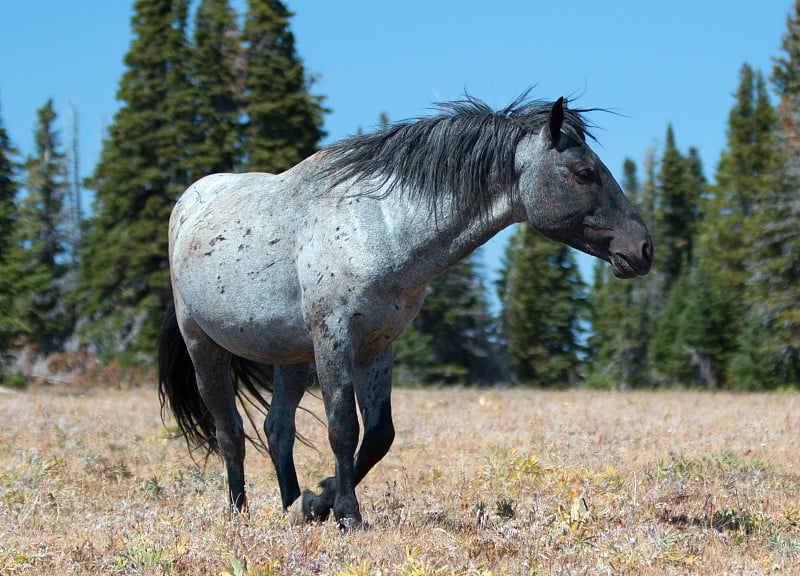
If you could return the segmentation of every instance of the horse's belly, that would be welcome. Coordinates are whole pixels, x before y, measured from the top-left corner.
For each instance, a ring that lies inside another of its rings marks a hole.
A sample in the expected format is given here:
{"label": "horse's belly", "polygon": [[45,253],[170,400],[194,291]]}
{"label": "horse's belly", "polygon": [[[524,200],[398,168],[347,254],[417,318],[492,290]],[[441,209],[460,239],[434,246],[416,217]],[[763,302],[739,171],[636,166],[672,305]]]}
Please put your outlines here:
{"label": "horse's belly", "polygon": [[284,321],[270,323],[263,323],[255,322],[242,324],[237,328],[226,331],[218,325],[210,325],[207,332],[214,341],[237,356],[262,363],[279,365],[313,361],[313,346],[308,332],[303,328]]}
{"label": "horse's belly", "polygon": [[193,318],[208,336],[218,344],[237,356],[268,364],[288,364],[313,360],[313,345],[299,309],[296,305],[277,301],[273,298],[266,298],[259,303],[253,299],[245,297],[238,301],[215,297],[214,303],[196,299],[190,309]]}

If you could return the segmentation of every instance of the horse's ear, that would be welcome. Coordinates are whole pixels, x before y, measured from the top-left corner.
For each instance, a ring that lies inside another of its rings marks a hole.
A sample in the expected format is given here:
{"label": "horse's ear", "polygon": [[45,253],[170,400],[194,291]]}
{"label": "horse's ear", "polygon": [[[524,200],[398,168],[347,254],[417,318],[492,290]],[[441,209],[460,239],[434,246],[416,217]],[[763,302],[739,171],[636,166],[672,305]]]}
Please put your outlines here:
{"label": "horse's ear", "polygon": [[551,147],[555,147],[558,145],[561,135],[561,129],[564,118],[565,99],[561,97],[552,105],[549,122],[550,141]]}

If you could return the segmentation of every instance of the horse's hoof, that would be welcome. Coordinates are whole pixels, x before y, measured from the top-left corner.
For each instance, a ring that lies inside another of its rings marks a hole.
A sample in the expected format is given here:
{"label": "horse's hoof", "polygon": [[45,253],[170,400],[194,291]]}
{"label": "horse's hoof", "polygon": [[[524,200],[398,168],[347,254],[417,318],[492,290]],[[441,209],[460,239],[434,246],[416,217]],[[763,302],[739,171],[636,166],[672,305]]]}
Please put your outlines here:
{"label": "horse's hoof", "polygon": [[340,533],[346,534],[354,530],[362,528],[367,528],[360,516],[356,517],[350,516],[338,519],[338,525]]}
{"label": "horse's hoof", "polygon": [[298,525],[318,521],[322,522],[328,519],[331,510],[331,506],[324,494],[318,495],[310,490],[305,490],[302,494],[288,509],[288,520],[291,525]]}
{"label": "horse's hoof", "polygon": [[250,512],[247,503],[241,506],[237,506],[233,504],[229,504],[229,517],[231,521],[241,521],[246,522],[250,520]]}
{"label": "horse's hoof", "polygon": [[304,495],[300,495],[290,506],[287,510],[287,520],[290,526],[296,526],[304,524],[306,521],[305,515],[303,511],[303,505]]}

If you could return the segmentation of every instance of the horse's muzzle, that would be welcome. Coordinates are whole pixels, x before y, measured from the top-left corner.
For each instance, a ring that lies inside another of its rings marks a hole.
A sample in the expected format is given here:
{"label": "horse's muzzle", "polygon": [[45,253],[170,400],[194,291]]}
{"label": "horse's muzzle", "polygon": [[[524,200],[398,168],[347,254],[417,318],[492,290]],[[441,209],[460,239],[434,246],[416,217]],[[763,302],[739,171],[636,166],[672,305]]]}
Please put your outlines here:
{"label": "horse's muzzle", "polygon": [[627,279],[645,275],[650,271],[653,260],[653,246],[652,241],[648,235],[646,239],[635,243],[631,246],[620,249],[616,249],[612,240],[611,247],[610,262],[612,266],[612,272],[618,278]]}

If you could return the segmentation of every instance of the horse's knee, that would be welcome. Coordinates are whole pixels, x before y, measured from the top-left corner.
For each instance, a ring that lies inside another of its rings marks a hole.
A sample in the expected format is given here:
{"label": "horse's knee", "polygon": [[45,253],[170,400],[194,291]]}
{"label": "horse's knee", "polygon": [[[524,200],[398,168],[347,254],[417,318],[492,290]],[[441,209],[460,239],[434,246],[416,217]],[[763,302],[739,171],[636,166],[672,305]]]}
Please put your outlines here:
{"label": "horse's knee", "polygon": [[264,423],[264,429],[270,449],[277,448],[284,448],[288,446],[290,450],[293,445],[295,434],[295,427],[292,415],[281,414],[276,411],[270,410],[267,414]]}
{"label": "horse's knee", "polygon": [[[386,454],[393,443],[395,436],[395,430],[392,421],[383,421],[378,425],[369,430],[365,430],[363,444],[376,453],[381,453],[381,457]],[[365,446],[361,446],[363,451]]]}
{"label": "horse's knee", "polygon": [[229,426],[225,426],[224,423],[218,423],[216,434],[218,444],[223,454],[228,454],[232,456],[244,456],[245,435],[242,423],[234,422]]}
{"label": "horse's knee", "polygon": [[269,453],[279,475],[282,473],[282,468],[287,465],[292,461],[292,457],[295,437],[295,430],[292,422],[287,422],[281,419],[273,418],[271,412],[267,417],[264,424],[264,431],[266,435]]}
{"label": "horse's knee", "polygon": [[378,442],[388,450],[391,446],[395,438],[395,429],[392,421],[388,420],[381,425],[376,433],[376,442]]}

